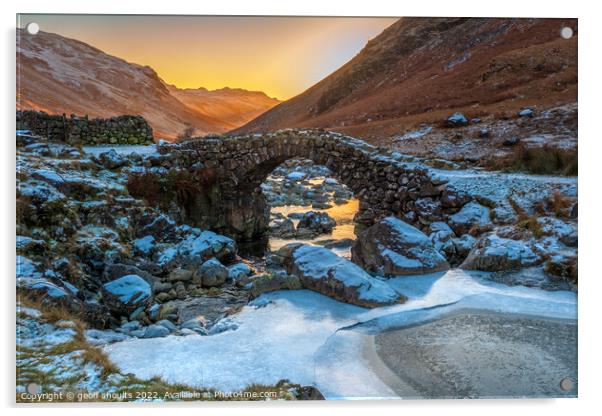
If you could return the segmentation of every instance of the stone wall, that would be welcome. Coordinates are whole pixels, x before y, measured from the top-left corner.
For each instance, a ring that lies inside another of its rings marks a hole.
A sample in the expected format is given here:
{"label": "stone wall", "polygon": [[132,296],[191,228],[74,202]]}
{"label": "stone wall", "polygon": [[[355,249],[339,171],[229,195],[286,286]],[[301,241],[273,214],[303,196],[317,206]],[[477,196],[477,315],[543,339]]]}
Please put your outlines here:
{"label": "stone wall", "polygon": [[[217,203],[219,207],[231,206],[228,202],[244,199],[250,205],[249,196],[253,195],[259,205],[265,205],[260,185],[275,168],[286,160],[298,158],[311,159],[317,164],[327,166],[339,181],[349,187],[360,201],[360,207],[355,222],[362,226],[369,226],[385,216],[393,215],[420,228],[424,228],[434,221],[440,221],[459,210],[471,198],[459,195],[441,179],[432,174],[428,167],[415,162],[412,158],[370,145],[363,141],[339,134],[318,130],[299,130],[285,130],[270,134],[212,138],[202,138],[159,147],[160,152],[176,153],[180,163],[192,169],[199,163],[214,170],[219,183],[221,202]],[[266,230],[258,229],[267,226],[267,221],[245,222],[246,216],[241,210],[241,218],[237,218],[232,212],[228,213],[230,230],[221,223],[220,232],[237,237],[256,237]],[[199,204],[194,215],[199,219],[203,210]],[[244,211],[259,212],[263,207],[253,210],[248,204]],[[211,227],[213,224],[197,224]]]}
{"label": "stone wall", "polygon": [[147,144],[153,143],[153,136],[152,129],[142,116],[126,115],[104,119],[100,118],[90,119],[86,116],[82,117],[72,115],[68,117],[64,115],[51,115],[44,112],[18,110],[16,114],[16,124],[18,130],[29,130],[33,133],[47,138],[52,141],[66,142],[73,145],[120,144],[124,145]]}

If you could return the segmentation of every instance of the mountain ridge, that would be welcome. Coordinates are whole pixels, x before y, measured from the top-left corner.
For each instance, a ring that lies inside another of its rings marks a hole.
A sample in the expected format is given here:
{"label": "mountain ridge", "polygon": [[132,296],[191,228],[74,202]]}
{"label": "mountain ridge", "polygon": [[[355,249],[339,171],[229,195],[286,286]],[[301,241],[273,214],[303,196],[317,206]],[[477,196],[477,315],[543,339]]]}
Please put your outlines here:
{"label": "mountain ridge", "polygon": [[[286,128],[319,127],[354,135],[369,140],[398,133],[425,122],[431,123],[446,117],[456,111],[464,111],[471,116],[512,111],[526,105],[550,106],[576,102],[577,88],[577,19],[451,18],[401,18],[368,42],[357,55],[338,69],[302,93],[274,107],[232,133],[263,132]],[[571,27],[575,35],[569,40],[560,38],[560,29],[565,26]]]}
{"label": "mountain ridge", "polygon": [[192,126],[197,134],[222,133],[243,124],[280,102],[260,92],[228,87],[210,91],[200,97],[196,90],[180,89],[165,82],[150,66],[140,65],[106,53],[99,49],[82,41],[47,32],[30,35],[23,29],[17,29],[17,109],[41,110],[50,113],[71,113],[96,117],[108,117],[125,114],[138,114],[143,116],[153,128],[157,138],[175,140],[182,131]]}

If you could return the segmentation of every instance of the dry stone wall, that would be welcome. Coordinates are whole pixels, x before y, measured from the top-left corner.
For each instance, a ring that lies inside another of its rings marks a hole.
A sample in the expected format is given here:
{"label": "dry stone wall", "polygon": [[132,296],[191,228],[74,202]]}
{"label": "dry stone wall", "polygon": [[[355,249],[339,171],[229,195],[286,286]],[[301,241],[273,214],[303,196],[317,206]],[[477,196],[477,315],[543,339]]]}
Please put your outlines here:
{"label": "dry stone wall", "polygon": [[153,143],[153,130],[142,116],[125,115],[111,118],[97,118],[91,119],[86,116],[82,117],[73,115],[69,116],[64,115],[53,115],[37,111],[16,111],[17,130],[30,130],[34,134],[46,137],[52,141],[59,141],[68,143],[72,145],[91,145],[110,144],[133,145]]}

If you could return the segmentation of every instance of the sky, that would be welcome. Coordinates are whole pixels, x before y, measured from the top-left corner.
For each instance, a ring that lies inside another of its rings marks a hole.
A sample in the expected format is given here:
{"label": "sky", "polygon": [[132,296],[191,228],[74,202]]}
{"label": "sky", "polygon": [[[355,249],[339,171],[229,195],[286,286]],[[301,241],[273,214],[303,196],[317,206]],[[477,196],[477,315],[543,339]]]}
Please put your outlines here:
{"label": "sky", "polygon": [[40,30],[78,39],[107,53],[135,63],[152,67],[164,81],[182,88],[200,88],[215,89],[225,87],[264,91],[269,96],[284,100],[299,94],[337,69],[359,52],[368,41],[398,19],[383,17],[261,17],[227,16],[152,16],[86,15],[45,15],[21,14],[18,18],[18,27],[24,27],[30,22],[38,23]]}

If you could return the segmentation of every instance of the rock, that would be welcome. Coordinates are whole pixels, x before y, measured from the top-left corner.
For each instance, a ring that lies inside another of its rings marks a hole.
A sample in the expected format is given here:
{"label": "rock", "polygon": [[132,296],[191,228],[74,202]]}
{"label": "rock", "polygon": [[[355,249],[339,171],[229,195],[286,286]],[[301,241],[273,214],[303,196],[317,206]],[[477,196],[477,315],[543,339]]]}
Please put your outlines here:
{"label": "rock", "polygon": [[290,173],[285,177],[289,180],[292,181],[299,181],[304,180],[308,176],[307,172],[299,171],[295,171]]}
{"label": "rock", "polygon": [[442,207],[447,208],[459,208],[463,206],[472,200],[472,197],[464,192],[458,191],[452,186],[446,186],[442,193],[440,201]]}
{"label": "rock", "polygon": [[476,239],[469,234],[465,234],[459,238],[453,238],[443,243],[440,250],[445,256],[448,262],[451,266],[455,267],[463,262],[476,242]]}
{"label": "rock", "polygon": [[232,331],[238,329],[238,324],[234,322],[230,319],[228,318],[224,318],[216,323],[215,325],[211,327],[208,334],[213,335],[227,331]]}
{"label": "rock", "polygon": [[335,254],[331,251],[322,247],[301,245],[292,252],[290,257],[285,260],[285,264],[289,273],[298,277],[303,287],[323,294],[343,302],[369,308],[405,302],[407,298],[394,290],[384,282],[371,276],[355,264]]}
{"label": "rock", "polygon": [[534,116],[534,112],[533,109],[526,107],[519,111],[518,114],[519,117],[527,117],[531,118]]}
{"label": "rock", "polygon": [[246,278],[252,274],[251,268],[246,264],[241,262],[228,267],[228,280],[242,280]]}
{"label": "rock", "polygon": [[313,235],[326,234],[331,233],[333,229],[336,225],[336,221],[334,220],[325,212],[309,211],[302,216],[297,226],[297,234],[305,235],[306,234]]}
{"label": "rock", "polygon": [[210,258],[214,257],[221,261],[229,261],[233,259],[237,251],[237,247],[235,241],[230,238],[220,235],[210,231],[203,231],[198,237],[193,235],[184,240],[179,246],[179,252],[187,263],[197,266]]}
{"label": "rock", "polygon": [[42,254],[48,248],[46,242],[42,240],[34,239],[30,237],[18,235],[16,237],[16,249],[18,253],[29,255],[34,254]]}
{"label": "rock", "polygon": [[508,147],[517,145],[520,141],[520,138],[518,137],[512,137],[504,140],[502,143],[504,146],[508,146]]}
{"label": "rock", "polygon": [[101,290],[104,303],[115,313],[128,315],[141,306],[146,306],[150,300],[152,292],[151,287],[144,279],[137,275],[127,275],[103,285]]}
{"label": "rock", "polygon": [[164,326],[158,324],[154,324],[149,326],[148,326],[144,332],[143,338],[154,338],[165,337],[169,335],[171,331]]}
{"label": "rock", "polygon": [[171,219],[164,214],[160,214],[152,219],[149,223],[143,226],[139,230],[138,235],[145,237],[149,235],[153,237],[157,241],[167,241],[171,240],[175,236],[176,230],[176,223]]}
{"label": "rock", "polygon": [[153,254],[155,247],[155,239],[152,235],[148,235],[141,238],[132,241],[132,245],[137,253],[139,253],[148,256]]}
{"label": "rock", "polygon": [[317,388],[313,386],[302,386],[297,389],[297,396],[296,396],[298,400],[325,400],[325,398],[321,392]]}
{"label": "rock", "polygon": [[459,212],[449,217],[448,223],[455,233],[457,235],[462,235],[471,231],[474,227],[485,228],[492,226],[490,218],[490,209],[475,202],[470,202],[465,205],[462,208]]}
{"label": "rock", "polygon": [[120,333],[110,330],[87,329],[85,332],[86,341],[90,344],[96,346],[101,346],[109,344],[116,342],[121,342],[127,340],[129,337],[125,334]]}
{"label": "rock", "polygon": [[181,268],[176,268],[169,274],[168,279],[171,282],[185,281],[189,281],[192,280],[194,271],[188,270]]}
{"label": "rock", "polygon": [[451,239],[455,237],[453,230],[444,222],[438,221],[430,224],[429,229],[431,233],[428,238],[433,244],[436,250],[441,251],[442,246]]}
{"label": "rock", "polygon": [[203,263],[197,270],[194,275],[194,280],[197,284],[199,283],[205,287],[209,287],[220,286],[225,283],[228,277],[228,270],[217,258],[213,258]]}
{"label": "rock", "polygon": [[460,267],[464,269],[468,269],[494,272],[497,271],[510,270],[533,266],[540,263],[541,259],[527,242],[505,238],[501,238],[494,234],[490,234],[478,240]]}
{"label": "rock", "polygon": [[448,127],[453,127],[466,126],[468,123],[468,119],[462,114],[463,113],[457,112],[447,118],[445,122],[445,126]]}
{"label": "rock", "polygon": [[479,130],[479,138],[486,138],[490,137],[490,131],[487,129],[484,128]]}
{"label": "rock", "polygon": [[427,236],[414,227],[394,217],[387,217],[360,233],[351,250],[352,254],[352,261],[371,273],[389,277],[394,276],[430,273],[450,268],[447,261],[435,248]]}
{"label": "rock", "polygon": [[269,224],[269,231],[271,235],[276,236],[282,238],[293,238],[295,235],[295,227],[293,221],[285,217],[281,214],[275,214],[271,220]]}
{"label": "rock", "polygon": [[164,319],[157,322],[155,323],[158,325],[160,325],[166,328],[171,332],[175,332],[177,329],[176,325],[170,321],[165,319]]}
{"label": "rock", "polygon": [[290,275],[286,273],[270,273],[257,276],[252,280],[250,288],[250,297],[254,299],[261,295],[261,294],[281,290],[297,290],[302,288],[301,283],[298,277]]}
{"label": "rock", "polygon": [[107,264],[104,269],[102,276],[102,281],[107,282],[112,281],[124,276],[131,275],[136,275],[144,279],[147,283],[153,287],[157,282],[157,278],[145,271],[133,265],[120,263],[116,263],[112,264]]}
{"label": "rock", "polygon": [[97,162],[107,169],[111,169],[110,170],[122,167],[128,164],[129,162],[127,158],[120,155],[114,149],[110,149],[110,150],[106,152],[100,153],[96,159]]}

